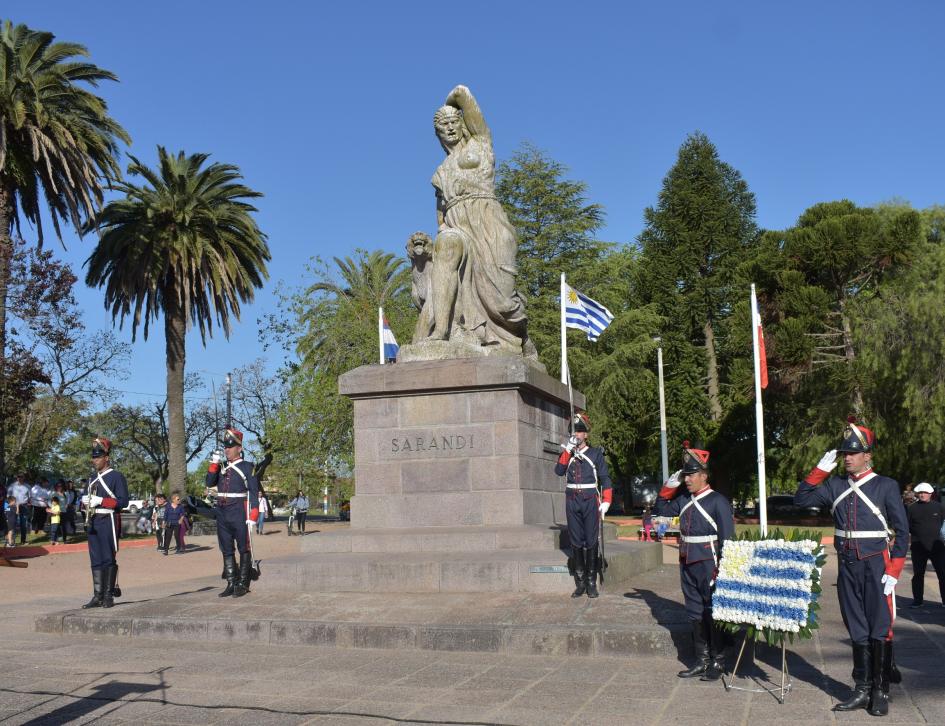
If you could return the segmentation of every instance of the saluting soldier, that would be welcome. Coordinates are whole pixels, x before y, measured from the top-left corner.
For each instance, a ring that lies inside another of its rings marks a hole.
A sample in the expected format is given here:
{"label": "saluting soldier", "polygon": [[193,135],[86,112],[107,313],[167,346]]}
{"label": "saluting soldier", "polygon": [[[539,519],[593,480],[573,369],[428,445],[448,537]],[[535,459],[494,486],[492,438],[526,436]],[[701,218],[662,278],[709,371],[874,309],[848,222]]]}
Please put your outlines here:
{"label": "saluting soldier", "polygon": [[[242,432],[227,428],[223,440],[224,451],[222,456],[218,451],[213,452],[206,479],[206,487],[216,489],[216,516],[218,541],[224,563],[224,575],[228,584],[219,597],[241,597],[249,592],[252,570],[252,559],[249,530],[258,521],[259,493],[259,483],[253,472],[254,466],[242,458]],[[238,549],[240,560],[238,570],[235,555]]]}
{"label": "saluting soldier", "polygon": [[[677,675],[682,678],[700,677],[705,681],[719,680],[724,670],[724,636],[714,624],[712,616],[712,597],[723,543],[735,537],[734,514],[729,500],[710,487],[708,463],[710,452],[690,447],[689,441],[683,441],[683,467],[672,475],[662,488],[656,503],[657,514],[661,516],[678,516],[680,533],[679,556],[681,586],[687,615],[689,619],[698,661],[693,667],[680,671]],[[684,477],[685,493],[680,485]]]}
{"label": "saluting soldier", "polygon": [[[842,617],[853,645],[853,669],[854,691],[851,698],[834,706],[834,711],[848,711],[865,707],[871,715],[883,716],[889,713],[889,680],[898,681],[898,672],[893,664],[892,631],[895,609],[895,586],[900,576],[909,542],[908,520],[898,483],[894,479],[877,474],[873,469],[874,433],[851,416],[838,449],[828,451],[800,484],[795,495],[795,503],[800,506],[830,506],[835,521],[834,543],[838,556],[837,590]],[[837,466],[837,453],[843,454],[846,476],[831,476],[830,472]],[[888,542],[892,536],[894,540],[891,549]]]}
{"label": "saluting soldier", "polygon": [[125,477],[110,466],[111,441],[102,435],[93,441],[91,455],[96,474],[89,480],[88,489],[84,502],[92,513],[88,520],[87,534],[94,593],[92,599],[82,608],[103,607],[113,607],[114,597],[121,594],[116,587],[118,568],[116,557],[118,549],[118,525],[117,513],[128,505],[129,495]]}
{"label": "saluting soldier", "polygon": [[591,426],[588,416],[584,413],[578,413],[572,420],[572,434],[555,466],[555,474],[559,476],[566,475],[566,515],[569,539],[572,550],[572,567],[576,588],[571,597],[579,597],[586,593],[591,598],[598,598],[597,579],[601,566],[598,543],[600,521],[608,510],[612,501],[612,485],[603,449],[589,446],[587,442]]}

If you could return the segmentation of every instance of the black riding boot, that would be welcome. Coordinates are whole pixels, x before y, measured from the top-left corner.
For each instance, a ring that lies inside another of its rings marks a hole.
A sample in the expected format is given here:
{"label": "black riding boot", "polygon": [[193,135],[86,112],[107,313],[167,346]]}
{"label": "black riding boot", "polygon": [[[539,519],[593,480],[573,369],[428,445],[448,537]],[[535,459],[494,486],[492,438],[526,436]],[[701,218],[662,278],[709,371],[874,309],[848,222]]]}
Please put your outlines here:
{"label": "black riding boot", "polygon": [[589,598],[597,598],[599,594],[597,586],[597,582],[600,563],[599,563],[597,546],[586,549],[586,589]]}
{"label": "black riding boot", "polygon": [[709,645],[706,639],[704,631],[704,625],[702,620],[692,620],[691,623],[695,653],[698,660],[696,664],[689,669],[678,672],[678,677],[683,678],[688,678],[705,675],[709,664],[710,658]]}
{"label": "black riding boot", "polygon": [[93,597],[88,603],[82,606],[85,609],[102,606],[104,581],[105,582],[104,569],[92,569],[93,591]]}
{"label": "black riding boot", "polygon": [[572,598],[576,598],[584,595],[587,589],[586,578],[585,548],[573,547],[573,559],[574,579],[576,588],[572,594]]}
{"label": "black riding boot", "polygon": [[724,633],[712,622],[711,618],[707,618],[705,627],[708,629],[709,635],[710,657],[709,664],[705,673],[700,680],[707,681],[714,681],[719,679],[725,671],[724,640]]}
{"label": "black riding boot", "polygon": [[227,597],[233,595],[236,587],[238,578],[236,562],[234,555],[224,555],[224,562],[223,577],[227,582],[227,587],[217,596],[222,597]]}
{"label": "black riding boot", "polygon": [[854,691],[848,700],[835,705],[832,710],[837,711],[850,711],[868,707],[872,678],[872,658],[869,644],[859,644],[853,643],[853,657],[854,665],[853,669]]}
{"label": "black riding boot", "polygon": [[102,608],[110,608],[114,606],[113,594],[113,590],[115,583],[115,578],[117,575],[117,568],[114,566],[108,566],[101,571],[103,571]]}
{"label": "black riding boot", "polygon": [[240,559],[239,578],[233,592],[233,597],[242,597],[250,591],[251,573],[252,560],[251,553],[241,553]]}
{"label": "black riding boot", "polygon": [[889,674],[891,663],[891,650],[886,640],[871,640],[872,666],[872,685],[868,713],[875,716],[887,716],[889,711]]}

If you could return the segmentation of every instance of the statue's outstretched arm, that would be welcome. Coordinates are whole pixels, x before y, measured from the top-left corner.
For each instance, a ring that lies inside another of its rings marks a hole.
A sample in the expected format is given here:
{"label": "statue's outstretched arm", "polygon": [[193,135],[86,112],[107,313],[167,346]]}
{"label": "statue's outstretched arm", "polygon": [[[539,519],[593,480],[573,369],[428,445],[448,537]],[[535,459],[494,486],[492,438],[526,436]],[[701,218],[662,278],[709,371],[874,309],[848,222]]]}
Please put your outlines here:
{"label": "statue's outstretched arm", "polygon": [[465,124],[471,135],[484,138],[491,141],[490,132],[480,108],[470,90],[465,85],[457,85],[446,98],[446,105],[454,106],[462,110]]}

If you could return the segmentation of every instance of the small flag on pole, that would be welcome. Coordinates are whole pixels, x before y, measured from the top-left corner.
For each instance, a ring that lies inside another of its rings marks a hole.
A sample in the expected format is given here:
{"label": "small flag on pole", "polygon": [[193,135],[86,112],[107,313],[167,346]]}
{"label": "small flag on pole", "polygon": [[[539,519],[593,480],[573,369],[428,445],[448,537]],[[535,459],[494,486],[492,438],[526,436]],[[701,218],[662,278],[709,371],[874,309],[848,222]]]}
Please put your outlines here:
{"label": "small flag on pole", "polygon": [[564,283],[563,288],[563,307],[566,327],[582,330],[586,332],[588,340],[596,342],[601,334],[614,318],[613,314],[603,305],[584,295]]}
{"label": "small flag on pole", "polygon": [[399,347],[393,334],[386,317],[383,313],[383,309],[379,307],[379,324],[381,356],[381,365],[396,360]]}
{"label": "small flag on pole", "polygon": [[760,313],[758,307],[757,298],[752,289],[752,295],[751,299],[752,305],[753,323],[757,330],[759,367],[760,377],[760,388],[766,389],[768,382],[768,377],[766,355],[764,338]]}

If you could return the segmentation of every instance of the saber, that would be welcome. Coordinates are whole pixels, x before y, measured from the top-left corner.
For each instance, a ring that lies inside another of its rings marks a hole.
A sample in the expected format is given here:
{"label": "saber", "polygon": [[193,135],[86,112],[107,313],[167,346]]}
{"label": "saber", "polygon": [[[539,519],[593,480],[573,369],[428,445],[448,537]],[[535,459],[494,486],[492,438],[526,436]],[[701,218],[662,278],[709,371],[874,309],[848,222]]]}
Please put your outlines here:
{"label": "saber", "polygon": [[[247,533],[251,562],[252,563],[250,577],[252,581],[258,580],[261,574],[261,560],[255,559],[253,544],[253,531],[255,524],[247,525]],[[246,521],[249,521],[250,502],[249,501],[249,490],[247,486],[246,509]]]}
{"label": "saber", "polygon": [[94,482],[92,477],[89,478],[89,487],[87,491],[86,500],[85,526],[86,536],[88,536],[93,516],[93,508],[90,504],[90,501],[97,487],[97,472],[93,471],[96,476]]}
{"label": "saber", "polygon": [[575,411],[573,397],[573,391],[569,366],[566,368],[569,400],[570,414],[568,430],[569,434],[574,434],[574,425]]}

